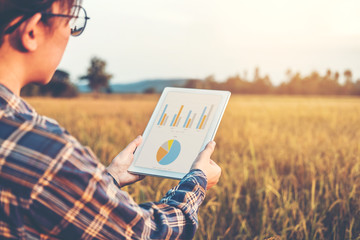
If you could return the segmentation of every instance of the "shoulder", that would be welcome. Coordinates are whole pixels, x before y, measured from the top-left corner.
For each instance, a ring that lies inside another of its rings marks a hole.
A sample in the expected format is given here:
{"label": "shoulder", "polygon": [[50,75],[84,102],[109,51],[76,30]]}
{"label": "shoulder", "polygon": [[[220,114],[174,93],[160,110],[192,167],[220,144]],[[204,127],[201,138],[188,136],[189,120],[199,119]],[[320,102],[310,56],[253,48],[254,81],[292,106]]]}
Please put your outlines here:
{"label": "shoulder", "polygon": [[94,154],[87,148],[83,146],[54,120],[35,114],[35,115],[14,113],[0,116],[0,159],[4,159],[0,167],[0,179],[4,180],[7,184],[13,185],[12,188],[17,189],[25,194],[44,176],[50,176],[66,166],[66,162],[73,164],[84,166],[98,166],[98,161]]}
{"label": "shoulder", "polygon": [[[17,146],[33,151],[34,151],[53,157],[68,141],[68,133],[55,121],[37,114],[27,114],[7,111],[7,112],[0,113],[0,141]],[[0,142],[0,148],[4,147]]]}
{"label": "shoulder", "polygon": [[75,147],[82,148],[83,146],[64,128],[54,119],[36,113],[35,110],[27,112],[19,112],[12,108],[0,108],[0,141],[8,140],[20,145],[25,144],[24,146],[40,152],[48,152],[46,150],[49,145],[59,146],[63,146],[71,144]]}

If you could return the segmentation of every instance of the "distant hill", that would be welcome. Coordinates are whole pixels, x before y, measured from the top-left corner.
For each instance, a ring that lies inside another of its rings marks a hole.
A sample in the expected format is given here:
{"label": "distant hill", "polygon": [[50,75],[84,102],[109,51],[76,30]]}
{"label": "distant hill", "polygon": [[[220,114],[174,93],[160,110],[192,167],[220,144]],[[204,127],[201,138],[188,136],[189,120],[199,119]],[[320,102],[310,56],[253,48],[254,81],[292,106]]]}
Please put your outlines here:
{"label": "distant hill", "polygon": [[[155,79],[151,80],[145,80],[133,83],[123,84],[110,84],[110,89],[112,93],[143,93],[146,91],[153,90],[154,92],[161,93],[165,87],[183,87],[187,81],[187,79]],[[87,93],[91,92],[91,89],[87,86],[89,85],[79,84],[77,87],[80,93]]]}

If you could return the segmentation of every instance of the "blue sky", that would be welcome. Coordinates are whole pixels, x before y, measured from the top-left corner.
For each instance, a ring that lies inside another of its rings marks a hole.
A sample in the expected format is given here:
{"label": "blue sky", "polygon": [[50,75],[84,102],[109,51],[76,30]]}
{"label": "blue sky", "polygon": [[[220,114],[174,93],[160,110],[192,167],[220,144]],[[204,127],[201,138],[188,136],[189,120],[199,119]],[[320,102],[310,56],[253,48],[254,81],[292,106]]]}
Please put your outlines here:
{"label": "blue sky", "polygon": [[107,70],[114,75],[112,82],[122,83],[155,78],[204,78],[209,75],[214,75],[217,80],[222,81],[228,77],[237,74],[243,75],[246,70],[248,78],[252,78],[254,68],[258,66],[262,75],[268,74],[274,84],[278,84],[285,79],[285,71],[290,68],[294,72],[298,71],[305,75],[316,69],[323,75],[328,68],[341,73],[346,69],[352,69],[355,80],[360,78],[360,0],[304,0],[300,1],[288,0],[140,0],[84,0],[83,5],[91,18],[83,35],[77,38],[71,38],[67,49],[59,68],[69,72],[73,80],[86,73],[91,57],[96,56],[108,61]]}

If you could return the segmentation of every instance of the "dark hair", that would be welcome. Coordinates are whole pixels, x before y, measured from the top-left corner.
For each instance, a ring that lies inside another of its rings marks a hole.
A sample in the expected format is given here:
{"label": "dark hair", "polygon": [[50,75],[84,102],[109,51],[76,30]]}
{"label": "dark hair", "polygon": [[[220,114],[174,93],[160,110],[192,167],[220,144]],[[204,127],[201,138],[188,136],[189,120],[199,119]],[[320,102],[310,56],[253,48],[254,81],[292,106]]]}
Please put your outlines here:
{"label": "dark hair", "polygon": [[[4,34],[9,24],[15,19],[22,16],[24,17],[28,17],[38,12],[44,12],[51,11],[52,6],[54,2],[59,2],[62,9],[70,10],[73,5],[77,5],[82,0],[0,0],[0,46],[2,45],[3,41]],[[45,21],[45,19],[42,20]]]}

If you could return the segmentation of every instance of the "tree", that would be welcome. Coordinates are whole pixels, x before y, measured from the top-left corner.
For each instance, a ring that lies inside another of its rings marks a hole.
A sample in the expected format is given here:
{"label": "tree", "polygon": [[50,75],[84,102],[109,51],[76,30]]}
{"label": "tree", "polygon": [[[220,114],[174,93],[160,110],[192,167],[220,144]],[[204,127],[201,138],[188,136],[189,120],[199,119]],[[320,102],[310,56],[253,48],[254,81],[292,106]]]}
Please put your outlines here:
{"label": "tree", "polygon": [[214,75],[209,75],[209,76],[205,78],[203,82],[204,86],[202,86],[206,89],[216,89],[218,88],[218,84],[215,79]]}
{"label": "tree", "polygon": [[242,93],[239,91],[243,90],[241,88],[241,84],[242,80],[240,76],[237,73],[237,75],[229,77],[224,84],[226,89],[233,92],[234,93]]}
{"label": "tree", "polygon": [[353,91],[354,85],[352,81],[352,74],[351,69],[350,71],[349,69],[344,71],[345,83],[343,87],[343,94],[348,95],[354,94],[353,93]]}
{"label": "tree", "polygon": [[334,77],[334,79],[338,84],[340,76],[339,72],[335,72]]}
{"label": "tree", "polygon": [[47,85],[29,84],[22,89],[21,94],[23,96],[41,96],[64,97],[69,98],[71,97],[75,97],[79,94],[76,88],[70,81],[70,75],[66,71],[60,70],[56,70],[51,80]]}
{"label": "tree", "polygon": [[345,78],[345,82],[352,82],[352,74],[351,70],[347,69],[349,70],[345,70],[344,73]]}
{"label": "tree", "polygon": [[97,94],[100,90],[103,86],[103,88],[107,88],[109,86],[109,82],[112,77],[112,75],[106,72],[105,68],[106,66],[106,62],[100,58],[94,57],[91,60],[90,66],[87,71],[87,75],[80,77],[80,80],[87,80],[90,88],[92,89],[95,94]]}
{"label": "tree", "polygon": [[40,95],[40,87],[39,85],[34,83],[31,83],[27,85],[22,88],[20,94],[22,96],[28,96],[26,97],[32,96],[36,96]]}
{"label": "tree", "polygon": [[188,79],[183,87],[188,88],[203,88],[203,84],[204,85],[202,80],[198,79],[189,79],[189,81]]}
{"label": "tree", "polygon": [[359,79],[355,82],[354,87],[354,93],[355,95],[359,95],[360,97],[360,79]]}
{"label": "tree", "polygon": [[51,81],[46,85],[40,87],[40,94],[45,96],[46,95],[50,95],[53,97],[76,97],[78,94],[76,87],[70,82],[70,74],[62,70],[56,70],[56,71],[53,76]]}
{"label": "tree", "polygon": [[256,67],[254,73],[254,78],[253,82],[256,82],[260,77],[260,71],[259,67]]}
{"label": "tree", "polygon": [[143,92],[143,93],[148,94],[152,94],[156,93],[156,89],[153,87],[148,87],[150,88],[146,88]]}
{"label": "tree", "polygon": [[270,80],[270,77],[267,75],[263,78],[258,75],[257,74],[256,80],[252,83],[253,89],[252,88],[252,93],[259,94],[267,94],[271,93],[273,86]]}

